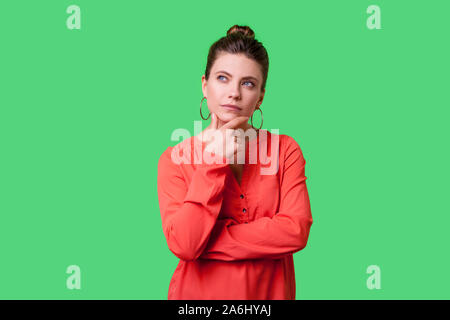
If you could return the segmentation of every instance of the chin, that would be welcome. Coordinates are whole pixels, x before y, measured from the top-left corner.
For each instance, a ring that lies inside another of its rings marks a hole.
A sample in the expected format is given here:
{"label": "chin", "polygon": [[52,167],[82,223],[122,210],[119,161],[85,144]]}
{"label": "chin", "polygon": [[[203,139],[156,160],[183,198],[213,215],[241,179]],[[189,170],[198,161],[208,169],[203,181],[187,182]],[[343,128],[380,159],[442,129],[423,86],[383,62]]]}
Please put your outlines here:
{"label": "chin", "polygon": [[239,116],[241,116],[241,114],[232,112],[222,112],[219,117],[222,121],[229,121]]}

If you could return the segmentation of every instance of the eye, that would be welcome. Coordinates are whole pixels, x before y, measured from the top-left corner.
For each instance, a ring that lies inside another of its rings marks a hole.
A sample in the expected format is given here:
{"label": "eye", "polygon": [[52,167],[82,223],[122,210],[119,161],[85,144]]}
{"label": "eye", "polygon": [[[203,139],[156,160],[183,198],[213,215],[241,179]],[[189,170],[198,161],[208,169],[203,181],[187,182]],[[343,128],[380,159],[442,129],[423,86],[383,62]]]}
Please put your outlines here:
{"label": "eye", "polygon": [[[252,88],[253,87],[256,85],[251,81],[246,81],[243,83],[250,83]],[[220,75],[216,78],[218,79],[222,78],[220,77],[227,78],[225,76],[221,75]]]}

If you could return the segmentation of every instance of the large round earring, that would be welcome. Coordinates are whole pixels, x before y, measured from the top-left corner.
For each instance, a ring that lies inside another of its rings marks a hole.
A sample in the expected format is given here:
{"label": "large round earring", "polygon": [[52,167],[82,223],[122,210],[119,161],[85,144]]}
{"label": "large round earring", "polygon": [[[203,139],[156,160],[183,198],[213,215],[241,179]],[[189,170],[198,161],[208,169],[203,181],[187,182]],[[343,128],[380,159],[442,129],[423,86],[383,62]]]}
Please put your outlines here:
{"label": "large round earring", "polygon": [[258,130],[261,129],[261,128],[263,124],[263,114],[261,108],[258,107],[256,110],[259,110],[261,113],[261,124],[259,128],[257,129],[253,126],[253,115],[252,113],[251,120],[251,124],[254,129]]}
{"label": "large round earring", "polygon": [[203,97],[200,104],[200,114],[202,119],[204,120],[208,120],[211,114],[210,112],[208,116],[206,119],[203,117],[201,107],[202,109],[202,103],[205,98],[206,100],[206,97]]}

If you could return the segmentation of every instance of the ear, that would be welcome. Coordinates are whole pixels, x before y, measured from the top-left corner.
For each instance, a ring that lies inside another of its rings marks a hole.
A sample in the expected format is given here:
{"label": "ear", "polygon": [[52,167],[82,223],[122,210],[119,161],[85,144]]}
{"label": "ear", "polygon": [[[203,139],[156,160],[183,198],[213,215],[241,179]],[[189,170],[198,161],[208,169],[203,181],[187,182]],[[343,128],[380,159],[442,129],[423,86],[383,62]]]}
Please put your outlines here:
{"label": "ear", "polygon": [[262,104],[264,97],[265,93],[265,89],[264,89],[261,94],[257,104],[259,105]]}
{"label": "ear", "polygon": [[202,74],[201,82],[202,80],[202,88],[203,96],[206,97],[207,97],[206,93],[207,89],[206,91],[207,87],[207,81],[204,74],[203,76]]}

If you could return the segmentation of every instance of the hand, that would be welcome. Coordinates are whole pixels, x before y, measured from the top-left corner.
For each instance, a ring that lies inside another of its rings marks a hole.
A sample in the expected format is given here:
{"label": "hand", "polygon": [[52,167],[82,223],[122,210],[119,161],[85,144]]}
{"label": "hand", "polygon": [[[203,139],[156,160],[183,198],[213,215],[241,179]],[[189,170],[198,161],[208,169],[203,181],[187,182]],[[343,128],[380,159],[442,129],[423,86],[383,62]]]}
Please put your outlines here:
{"label": "hand", "polygon": [[[224,125],[218,129],[218,119],[216,114],[212,112],[211,119],[211,126],[203,132],[203,140],[207,142],[205,150],[214,153],[215,155],[222,156],[230,160],[234,160],[234,157],[238,150],[238,149],[242,147],[239,143],[242,142],[235,136],[233,137],[237,128],[244,124],[248,121],[249,117],[243,116],[239,116],[228,122]],[[245,143],[245,138],[243,142]]]}

